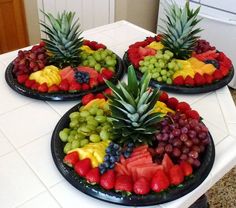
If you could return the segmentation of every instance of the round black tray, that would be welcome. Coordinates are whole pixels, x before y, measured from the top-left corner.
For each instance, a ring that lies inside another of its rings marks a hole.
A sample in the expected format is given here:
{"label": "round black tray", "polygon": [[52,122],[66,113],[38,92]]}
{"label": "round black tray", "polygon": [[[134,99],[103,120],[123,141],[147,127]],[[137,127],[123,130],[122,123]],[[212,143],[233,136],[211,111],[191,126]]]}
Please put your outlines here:
{"label": "round black tray", "polygon": [[[214,91],[223,87],[229,83],[232,79],[234,75],[234,68],[232,67],[228,75],[222,79],[209,85],[197,86],[192,87],[184,86],[170,85],[163,83],[159,83],[158,81],[151,79],[150,84],[153,87],[158,87],[162,90],[169,92],[171,92],[183,94],[193,94],[204,93],[212,91]],[[127,52],[126,52],[123,57],[123,60],[126,67],[128,68],[128,66],[132,65],[128,58]],[[140,78],[141,78],[143,74],[137,69],[136,68],[136,73],[139,79]]]}
{"label": "round black tray", "polygon": [[[33,90],[28,88],[23,85],[19,84],[17,80],[12,72],[13,68],[13,62],[11,62],[7,67],[5,74],[5,79],[7,83],[12,89],[18,93],[31,98],[48,101],[66,101],[77,100],[81,98],[83,96],[89,93],[93,93],[100,92],[107,88],[107,84],[99,85],[92,89],[84,91],[72,93],[59,92],[55,93],[41,93],[36,90]],[[122,78],[125,72],[125,68],[122,61],[120,57],[117,56],[117,60],[116,73],[114,77],[110,80],[111,82],[115,83]]]}
{"label": "round black tray", "polygon": [[210,134],[210,142],[201,158],[201,167],[195,171],[193,177],[189,177],[183,184],[182,186],[174,187],[170,188],[164,192],[160,193],[155,193],[153,192],[147,195],[138,195],[134,194],[127,196],[121,194],[114,191],[107,191],[103,189],[98,185],[92,185],[88,183],[82,178],[77,175],[74,170],[63,163],[63,159],[65,155],[63,149],[65,144],[59,138],[59,132],[64,128],[68,127],[70,121],[69,114],[77,110],[82,105],[79,103],[64,114],[57,124],[53,132],[51,142],[51,150],[53,159],[58,169],[65,179],[76,188],[82,192],[88,195],[101,200],[112,203],[117,204],[129,206],[142,206],[155,205],[171,201],[181,197],[187,194],[193,190],[201,184],[205,179],[208,175],[213,165],[215,156],[215,149],[213,140]]}

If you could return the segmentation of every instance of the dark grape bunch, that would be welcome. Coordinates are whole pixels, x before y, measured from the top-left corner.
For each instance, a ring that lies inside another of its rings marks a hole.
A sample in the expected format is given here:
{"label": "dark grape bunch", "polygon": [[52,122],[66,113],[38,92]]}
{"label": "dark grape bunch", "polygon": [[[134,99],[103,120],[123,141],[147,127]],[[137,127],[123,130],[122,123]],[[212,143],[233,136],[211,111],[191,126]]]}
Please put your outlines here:
{"label": "dark grape bunch", "polygon": [[210,50],[214,50],[216,49],[215,47],[210,45],[210,43],[203,39],[198,39],[200,40],[197,40],[194,50],[197,54],[200,54],[206,52]]}
{"label": "dark grape bunch", "polygon": [[88,73],[79,71],[76,70],[74,76],[77,81],[78,82],[82,84],[85,83],[89,83],[89,81],[90,77]]}
{"label": "dark grape bunch", "polygon": [[48,56],[44,47],[44,42],[42,42],[38,45],[33,46],[31,50],[26,50],[24,51],[20,50],[18,51],[18,55],[14,61],[14,65],[13,72],[16,76],[24,74],[29,74],[36,71],[40,70],[44,68],[47,62],[47,58]]}
{"label": "dark grape bunch", "polygon": [[124,149],[123,148],[122,153],[125,158],[129,158],[133,151],[134,146],[135,147],[134,143],[130,143],[132,142],[128,143]]}
{"label": "dark grape bunch", "polygon": [[160,132],[155,135],[157,142],[158,140],[158,145],[155,150],[157,155],[162,156],[167,152],[171,158],[177,161],[186,161],[196,167],[200,166],[200,162],[199,157],[209,143],[209,136],[207,127],[202,123],[195,119],[189,118],[183,113],[178,112],[175,114],[168,114],[169,118],[164,119],[161,123],[162,129]]}
{"label": "dark grape bunch", "polygon": [[105,155],[103,163],[99,165],[99,169],[101,174],[105,173],[108,169],[113,169],[115,167],[115,163],[119,161],[120,159],[121,152],[121,148],[118,144],[111,142],[107,148],[106,149],[106,155]]}

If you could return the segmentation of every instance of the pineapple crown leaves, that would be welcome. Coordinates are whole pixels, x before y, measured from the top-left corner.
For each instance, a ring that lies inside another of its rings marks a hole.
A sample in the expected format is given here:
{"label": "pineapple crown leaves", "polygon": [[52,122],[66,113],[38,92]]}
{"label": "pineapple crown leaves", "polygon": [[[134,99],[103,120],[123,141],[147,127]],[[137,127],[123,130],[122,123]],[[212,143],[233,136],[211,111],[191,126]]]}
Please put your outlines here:
{"label": "pineapple crown leaves", "polygon": [[200,10],[200,6],[195,10],[191,10],[187,0],[185,6],[182,10],[174,1],[172,4],[167,3],[168,5],[167,9],[165,9],[166,15],[167,20],[161,20],[165,23],[166,27],[160,27],[163,31],[163,37],[162,42],[166,49],[171,50],[174,54],[176,58],[180,58],[184,59],[189,58],[195,45],[196,40],[200,37],[196,35],[203,30],[199,28],[194,28],[201,20],[200,18],[196,18]]}
{"label": "pineapple crown leaves", "polygon": [[133,66],[129,66],[128,71],[128,84],[126,85],[125,83],[119,82],[117,87],[109,81],[106,81],[106,84],[111,88],[113,92],[113,96],[109,96],[109,104],[111,112],[111,116],[110,118],[113,124],[114,128],[114,136],[118,138],[120,144],[124,144],[126,140],[136,143],[145,143],[143,142],[151,143],[151,137],[154,133],[158,131],[156,124],[160,122],[162,118],[162,114],[158,113],[153,113],[153,109],[159,97],[159,89],[148,89],[150,80],[151,78],[150,74],[145,73],[140,82],[138,80]]}
{"label": "pineapple crown leaves", "polygon": [[54,17],[52,14],[41,11],[45,16],[49,23],[49,24],[44,23],[46,22],[40,21],[40,23],[44,29],[42,30],[48,37],[48,39],[42,39],[46,44],[46,49],[52,54],[51,61],[59,64],[60,67],[68,65],[77,65],[79,59],[80,49],[78,49],[82,46],[83,38],[79,36],[81,35],[82,31],[80,31],[80,25],[78,21],[79,19],[78,17],[74,22],[73,20],[75,16],[75,12],[68,12],[64,11],[62,14],[58,13],[57,17]]}

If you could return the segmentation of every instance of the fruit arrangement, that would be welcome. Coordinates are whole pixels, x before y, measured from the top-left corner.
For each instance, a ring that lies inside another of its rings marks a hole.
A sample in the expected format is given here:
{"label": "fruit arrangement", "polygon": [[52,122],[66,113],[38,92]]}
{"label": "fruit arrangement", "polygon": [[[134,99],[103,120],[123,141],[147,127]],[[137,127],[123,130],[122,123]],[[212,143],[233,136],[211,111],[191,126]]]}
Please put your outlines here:
{"label": "fruit arrangement", "polygon": [[55,100],[58,100],[58,97],[69,94],[82,95],[90,91],[100,91],[105,89],[105,80],[111,80],[115,82],[122,77],[122,67],[120,59],[110,50],[104,45],[95,41],[90,41],[82,38],[78,20],[74,20],[75,13],[69,12],[64,12],[56,18],[49,14],[43,13],[48,22],[48,24],[41,22],[43,29],[42,31],[47,35],[48,39],[42,39],[39,45],[34,45],[30,50],[18,51],[18,55],[10,65],[9,69],[11,72],[11,78],[15,80],[12,87],[18,87],[18,92],[25,92],[29,91],[29,94],[35,94],[39,93],[48,97],[59,95]]}
{"label": "fruit arrangement", "polygon": [[[63,161],[69,172],[73,173],[74,182],[82,185],[74,185],[84,192],[94,196],[109,201],[108,195],[113,196],[110,200],[115,203],[119,203],[114,196],[122,200],[127,197],[125,204],[134,205],[149,205],[168,201],[179,197],[196,187],[195,183],[202,182],[209,172],[213,164],[213,158],[214,146],[207,127],[203,124],[198,112],[190,107],[186,102],[181,102],[158,89],[149,88],[149,83],[152,76],[146,72],[139,82],[136,76],[135,69],[131,66],[128,70],[128,83],[119,83],[117,87],[109,81],[105,81],[111,90],[104,92],[105,96],[92,94],[86,95],[82,98],[82,103],[66,114],[66,123],[57,125],[53,135],[52,144],[60,142],[59,149],[61,157],[59,164],[53,152],[59,171]],[[83,187],[99,192],[98,196],[94,195],[95,191],[89,191]],[[71,181],[71,177],[67,175],[67,180]],[[100,194],[104,192],[104,197]],[[171,193],[171,198],[167,195]],[[199,181],[195,181],[197,177]]]}
{"label": "fruit arrangement", "polygon": [[[185,93],[192,92],[190,88],[201,89],[205,87],[208,90],[214,90],[227,84],[233,78],[233,69],[231,60],[222,52],[218,51],[215,46],[210,45],[206,40],[200,39],[199,34],[202,30],[202,29],[196,27],[200,20],[197,16],[201,7],[195,10],[191,10],[188,1],[183,9],[181,8],[174,3],[167,8],[166,15],[165,28],[163,28],[163,33],[153,37],[148,37],[143,41],[137,42],[129,46],[129,48],[124,58],[128,65],[131,64],[142,74],[146,72],[151,73],[152,79],[154,82],[162,85],[164,89],[168,90],[181,88],[185,89]],[[214,89],[209,88],[207,87],[215,85]],[[199,92],[204,92],[200,90]]]}

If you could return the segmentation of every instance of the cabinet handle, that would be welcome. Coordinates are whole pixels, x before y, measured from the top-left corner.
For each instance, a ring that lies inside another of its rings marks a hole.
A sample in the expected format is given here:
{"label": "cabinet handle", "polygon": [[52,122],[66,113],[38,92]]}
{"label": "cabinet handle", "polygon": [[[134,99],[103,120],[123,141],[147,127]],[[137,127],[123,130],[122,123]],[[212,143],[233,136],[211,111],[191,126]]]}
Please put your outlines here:
{"label": "cabinet handle", "polygon": [[201,13],[198,15],[204,18],[212,20],[223,23],[236,26],[236,20],[230,19],[223,19],[215,17],[202,13]]}

